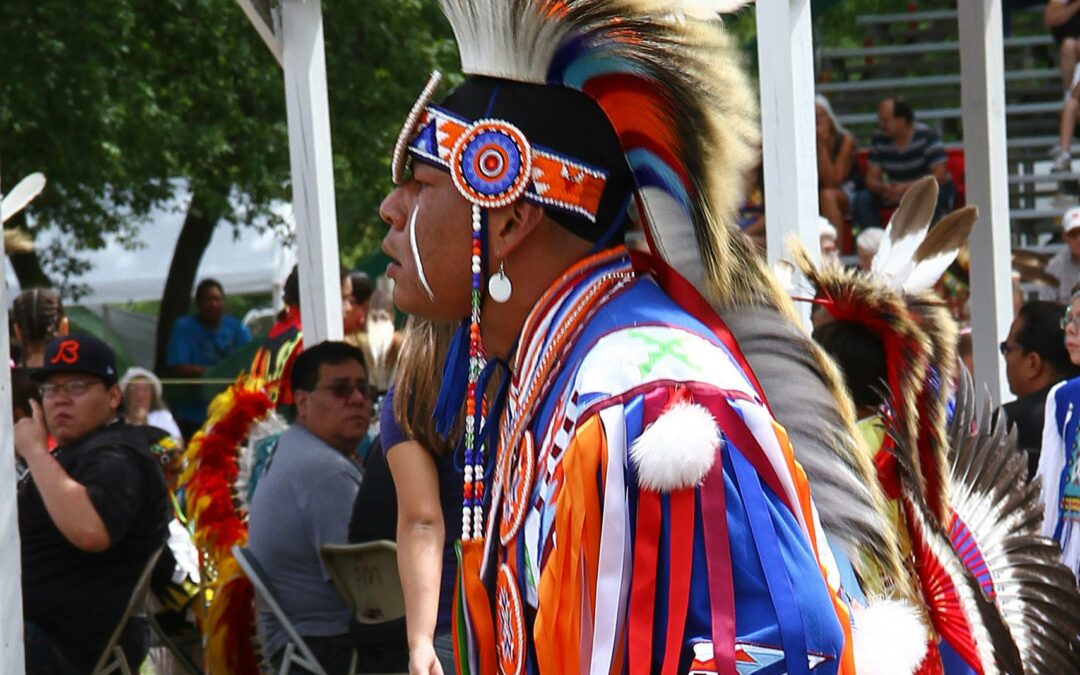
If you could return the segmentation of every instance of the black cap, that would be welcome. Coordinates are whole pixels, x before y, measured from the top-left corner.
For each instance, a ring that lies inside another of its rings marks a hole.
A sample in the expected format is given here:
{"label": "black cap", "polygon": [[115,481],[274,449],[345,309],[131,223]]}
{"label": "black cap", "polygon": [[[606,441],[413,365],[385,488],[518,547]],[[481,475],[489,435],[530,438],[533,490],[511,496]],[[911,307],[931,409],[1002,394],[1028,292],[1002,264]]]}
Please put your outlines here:
{"label": "black cap", "polygon": [[32,376],[37,382],[42,382],[54,373],[72,372],[89,374],[103,381],[109,387],[117,382],[117,372],[114,352],[104,341],[89,335],[71,335],[52,339],[46,344],[43,367],[34,371]]}

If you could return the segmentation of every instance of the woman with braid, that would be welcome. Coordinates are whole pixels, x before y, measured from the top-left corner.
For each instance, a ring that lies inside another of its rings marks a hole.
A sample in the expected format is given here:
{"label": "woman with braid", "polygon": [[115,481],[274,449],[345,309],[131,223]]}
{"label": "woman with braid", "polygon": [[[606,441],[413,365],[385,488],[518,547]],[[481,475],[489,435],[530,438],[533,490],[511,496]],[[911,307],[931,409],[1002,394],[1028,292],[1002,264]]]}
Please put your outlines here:
{"label": "woman with braid", "polygon": [[15,327],[16,338],[21,349],[21,355],[18,367],[39,368],[43,366],[44,348],[46,343],[54,337],[68,335],[68,320],[64,314],[60,293],[52,289],[35,288],[25,290],[15,298],[12,311]]}

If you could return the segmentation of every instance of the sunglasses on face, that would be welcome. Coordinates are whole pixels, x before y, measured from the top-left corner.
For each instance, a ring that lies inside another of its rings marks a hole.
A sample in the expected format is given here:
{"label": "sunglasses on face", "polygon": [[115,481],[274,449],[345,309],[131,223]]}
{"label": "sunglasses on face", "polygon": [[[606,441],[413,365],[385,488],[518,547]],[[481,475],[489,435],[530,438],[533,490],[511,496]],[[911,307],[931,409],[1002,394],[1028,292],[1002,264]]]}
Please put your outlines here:
{"label": "sunglasses on face", "polygon": [[315,390],[327,391],[332,397],[342,400],[348,400],[355,392],[359,392],[365,400],[373,400],[375,393],[375,388],[365,380],[350,381],[338,381],[316,387]]}
{"label": "sunglasses on face", "polygon": [[1010,343],[1007,341],[1002,341],[999,345],[999,351],[1003,357],[1007,357],[1009,352],[1013,350],[1017,350],[1022,349],[1022,345]]}

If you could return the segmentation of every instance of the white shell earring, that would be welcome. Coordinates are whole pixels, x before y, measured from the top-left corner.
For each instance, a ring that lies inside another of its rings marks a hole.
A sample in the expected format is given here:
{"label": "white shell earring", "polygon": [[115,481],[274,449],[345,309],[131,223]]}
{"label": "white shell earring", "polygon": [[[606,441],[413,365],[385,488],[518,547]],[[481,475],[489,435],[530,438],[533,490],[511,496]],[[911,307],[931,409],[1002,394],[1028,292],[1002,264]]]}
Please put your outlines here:
{"label": "white shell earring", "polygon": [[501,304],[506,303],[510,298],[512,294],[512,284],[505,272],[504,262],[500,262],[499,268],[497,272],[489,278],[488,285],[488,291],[489,295],[494,302]]}

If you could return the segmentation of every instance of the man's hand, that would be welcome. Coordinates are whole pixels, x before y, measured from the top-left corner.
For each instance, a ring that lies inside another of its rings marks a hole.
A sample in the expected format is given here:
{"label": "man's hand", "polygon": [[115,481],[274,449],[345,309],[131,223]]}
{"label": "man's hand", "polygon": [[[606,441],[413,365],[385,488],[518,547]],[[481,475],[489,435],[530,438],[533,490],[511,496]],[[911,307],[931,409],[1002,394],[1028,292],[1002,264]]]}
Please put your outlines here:
{"label": "man's hand", "polygon": [[16,454],[28,463],[36,456],[42,453],[48,454],[48,433],[44,421],[44,413],[39,403],[35,400],[31,399],[29,403],[32,409],[32,416],[21,419],[14,427],[14,445]]}

